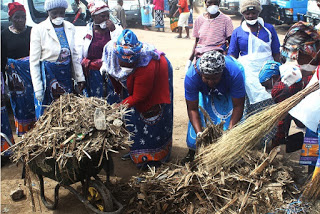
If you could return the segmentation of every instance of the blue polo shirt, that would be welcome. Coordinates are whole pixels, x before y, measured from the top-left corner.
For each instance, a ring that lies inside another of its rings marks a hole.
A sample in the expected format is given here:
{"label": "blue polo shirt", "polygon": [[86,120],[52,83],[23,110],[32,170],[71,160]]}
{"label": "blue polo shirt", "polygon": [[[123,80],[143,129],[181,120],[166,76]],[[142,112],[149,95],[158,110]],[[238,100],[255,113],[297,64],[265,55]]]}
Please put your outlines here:
{"label": "blue polo shirt", "polygon": [[[231,55],[237,58],[239,57],[239,53],[242,57],[243,56],[248,54],[248,42],[249,32],[245,32],[242,28],[240,25],[239,27],[234,30],[232,34],[228,52],[228,55]],[[272,54],[275,54],[280,53],[280,44],[278,36],[275,29],[271,24],[265,23],[264,24],[265,28],[267,28],[271,33],[271,46]],[[263,28],[261,28],[259,33],[258,38],[266,42],[269,42],[269,35],[267,31]],[[257,32],[252,33],[256,36]]]}
{"label": "blue polo shirt", "polygon": [[243,73],[243,69],[242,65],[238,62],[231,56],[225,56],[226,67],[223,72],[221,79],[216,88],[212,89],[207,86],[202,80],[199,72],[200,57],[196,62],[197,68],[196,70],[194,66],[191,66],[186,74],[184,83],[185,87],[185,96],[186,100],[191,101],[195,101],[199,99],[199,92],[207,95],[211,91],[214,93],[220,93],[224,95],[228,94],[233,98],[241,98],[245,96],[245,89]]}

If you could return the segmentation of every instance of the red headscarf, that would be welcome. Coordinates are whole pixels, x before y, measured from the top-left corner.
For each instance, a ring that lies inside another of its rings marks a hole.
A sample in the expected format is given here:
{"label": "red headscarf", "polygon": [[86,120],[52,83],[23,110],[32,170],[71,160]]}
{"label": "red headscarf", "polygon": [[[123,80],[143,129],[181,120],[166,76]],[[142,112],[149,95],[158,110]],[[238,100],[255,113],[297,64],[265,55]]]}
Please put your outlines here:
{"label": "red headscarf", "polygon": [[18,11],[22,11],[26,13],[26,11],[23,5],[17,2],[12,2],[14,3],[9,3],[8,6],[8,14],[10,18],[14,13]]}

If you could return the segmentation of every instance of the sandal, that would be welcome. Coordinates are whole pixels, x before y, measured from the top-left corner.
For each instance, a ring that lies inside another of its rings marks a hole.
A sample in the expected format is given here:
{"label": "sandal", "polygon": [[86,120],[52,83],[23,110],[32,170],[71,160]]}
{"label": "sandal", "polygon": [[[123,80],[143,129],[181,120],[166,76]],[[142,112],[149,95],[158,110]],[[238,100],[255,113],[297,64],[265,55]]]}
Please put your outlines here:
{"label": "sandal", "polygon": [[179,35],[174,38],[182,38],[182,36],[179,36]]}

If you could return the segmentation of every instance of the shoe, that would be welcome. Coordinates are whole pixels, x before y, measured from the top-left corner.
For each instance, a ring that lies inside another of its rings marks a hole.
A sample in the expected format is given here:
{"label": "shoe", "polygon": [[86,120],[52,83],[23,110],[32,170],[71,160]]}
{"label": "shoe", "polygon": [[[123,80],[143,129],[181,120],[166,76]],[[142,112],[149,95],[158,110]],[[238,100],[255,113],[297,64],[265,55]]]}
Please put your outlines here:
{"label": "shoe", "polygon": [[182,37],[178,35],[179,36],[174,37],[177,38],[182,38]]}
{"label": "shoe", "polygon": [[194,160],[195,152],[194,150],[189,149],[189,151],[185,158],[181,161],[181,164],[184,165],[186,164],[184,163],[188,163],[193,161]]}
{"label": "shoe", "polygon": [[131,160],[131,158],[130,153],[128,153],[124,155],[120,158],[124,161],[129,160]]}

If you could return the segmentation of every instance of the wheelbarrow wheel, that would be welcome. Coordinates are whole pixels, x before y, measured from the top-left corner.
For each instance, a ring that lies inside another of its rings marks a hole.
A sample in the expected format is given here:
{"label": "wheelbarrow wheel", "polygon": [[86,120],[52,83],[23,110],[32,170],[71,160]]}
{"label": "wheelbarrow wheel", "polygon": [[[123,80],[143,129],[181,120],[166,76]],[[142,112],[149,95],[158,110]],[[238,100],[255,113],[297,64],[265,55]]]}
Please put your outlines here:
{"label": "wheelbarrow wheel", "polygon": [[113,203],[111,193],[100,186],[100,184],[96,181],[90,181],[88,187],[87,199],[92,206],[102,212],[109,212],[113,211]]}

